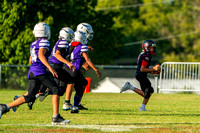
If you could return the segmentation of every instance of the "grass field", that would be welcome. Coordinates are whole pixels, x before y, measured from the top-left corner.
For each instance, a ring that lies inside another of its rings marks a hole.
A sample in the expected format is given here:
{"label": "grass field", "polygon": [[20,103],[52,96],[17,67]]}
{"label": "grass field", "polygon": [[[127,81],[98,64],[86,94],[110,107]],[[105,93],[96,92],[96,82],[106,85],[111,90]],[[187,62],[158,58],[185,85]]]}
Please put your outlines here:
{"label": "grass field", "polygon": [[[51,96],[49,96],[42,102],[36,100],[32,110],[28,110],[27,104],[21,105],[15,113],[11,110],[0,119],[0,132],[75,132],[73,133],[86,132],[139,132],[137,133],[146,132],[158,133],[163,132],[167,133],[174,132],[200,132],[200,95],[190,94],[154,94],[150,100],[148,105],[146,108],[151,111],[145,112],[140,112],[138,111],[142,101],[142,99],[139,95],[135,94],[125,93],[120,94],[102,93],[86,93],[83,98],[82,104],[83,104],[90,109],[87,111],[81,110],[79,114],[70,114],[69,111],[62,111],[62,104],[64,100],[64,97],[61,97],[60,106],[60,113],[65,119],[69,119],[71,122],[70,124],[61,126],[51,126],[52,108],[51,100]],[[0,90],[0,103],[7,103],[11,102],[16,94],[21,95],[25,93],[25,91],[12,91]]]}

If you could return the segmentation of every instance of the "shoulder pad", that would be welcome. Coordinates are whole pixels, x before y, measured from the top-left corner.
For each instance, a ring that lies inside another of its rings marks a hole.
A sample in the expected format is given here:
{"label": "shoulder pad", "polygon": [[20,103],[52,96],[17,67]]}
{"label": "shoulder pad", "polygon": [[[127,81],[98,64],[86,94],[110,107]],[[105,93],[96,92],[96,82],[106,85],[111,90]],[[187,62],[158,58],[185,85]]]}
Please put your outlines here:
{"label": "shoulder pad", "polygon": [[81,52],[88,52],[88,48],[87,45],[82,45],[81,48]]}
{"label": "shoulder pad", "polygon": [[49,47],[50,45],[49,41],[45,39],[41,39],[43,40],[40,40],[39,45],[41,47]]}

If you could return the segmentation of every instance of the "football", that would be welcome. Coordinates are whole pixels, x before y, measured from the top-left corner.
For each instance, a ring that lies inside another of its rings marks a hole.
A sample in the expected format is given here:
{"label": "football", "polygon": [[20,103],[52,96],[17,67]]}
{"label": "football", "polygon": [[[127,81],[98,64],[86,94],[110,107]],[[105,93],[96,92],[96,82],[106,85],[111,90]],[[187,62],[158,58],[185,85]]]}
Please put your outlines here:
{"label": "football", "polygon": [[156,65],[152,68],[159,71],[155,72],[153,72],[153,73],[155,77],[159,76],[160,72],[161,72],[161,68],[159,64]]}

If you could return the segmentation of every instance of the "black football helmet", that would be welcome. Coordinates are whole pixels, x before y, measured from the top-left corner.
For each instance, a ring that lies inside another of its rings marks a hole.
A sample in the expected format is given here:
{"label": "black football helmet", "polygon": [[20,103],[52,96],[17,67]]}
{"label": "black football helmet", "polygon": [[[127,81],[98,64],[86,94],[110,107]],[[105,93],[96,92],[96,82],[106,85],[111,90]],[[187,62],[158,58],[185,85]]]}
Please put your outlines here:
{"label": "black football helmet", "polygon": [[[156,51],[156,45],[154,41],[150,40],[145,40],[142,45],[143,51],[147,53],[149,52],[151,55],[155,55]],[[153,48],[152,52],[151,50],[150,52],[150,46],[154,47]]]}

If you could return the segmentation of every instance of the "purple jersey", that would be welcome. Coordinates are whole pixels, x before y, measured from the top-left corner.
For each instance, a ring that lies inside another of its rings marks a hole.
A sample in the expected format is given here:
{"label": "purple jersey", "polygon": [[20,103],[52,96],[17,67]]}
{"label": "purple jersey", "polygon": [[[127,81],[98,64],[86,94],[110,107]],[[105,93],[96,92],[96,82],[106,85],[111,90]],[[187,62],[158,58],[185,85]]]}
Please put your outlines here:
{"label": "purple jersey", "polygon": [[38,39],[38,40],[32,43],[30,47],[30,51],[32,60],[32,63],[29,70],[28,77],[28,79],[31,72],[32,72],[34,76],[38,76],[44,74],[46,74],[46,67],[40,60],[38,56],[39,56],[38,53],[39,55],[39,50],[40,48],[44,48],[48,50],[45,55],[45,57],[48,61],[48,57],[50,56],[51,50],[49,41],[46,39]]}
{"label": "purple jersey", "polygon": [[83,44],[78,44],[80,45],[76,46],[71,54],[70,61],[71,59],[72,63],[76,68],[76,70],[80,70],[81,68],[81,67],[85,61],[84,57],[82,55],[83,52],[88,52],[88,48],[87,45]]}
{"label": "purple jersey", "polygon": [[65,58],[66,58],[66,57],[69,53],[69,45],[67,41],[68,40],[64,40],[60,39],[61,40],[58,40],[53,49],[50,60],[48,60],[52,63],[62,65],[64,64],[56,58],[55,55],[56,51],[59,50],[61,54],[62,57]]}

